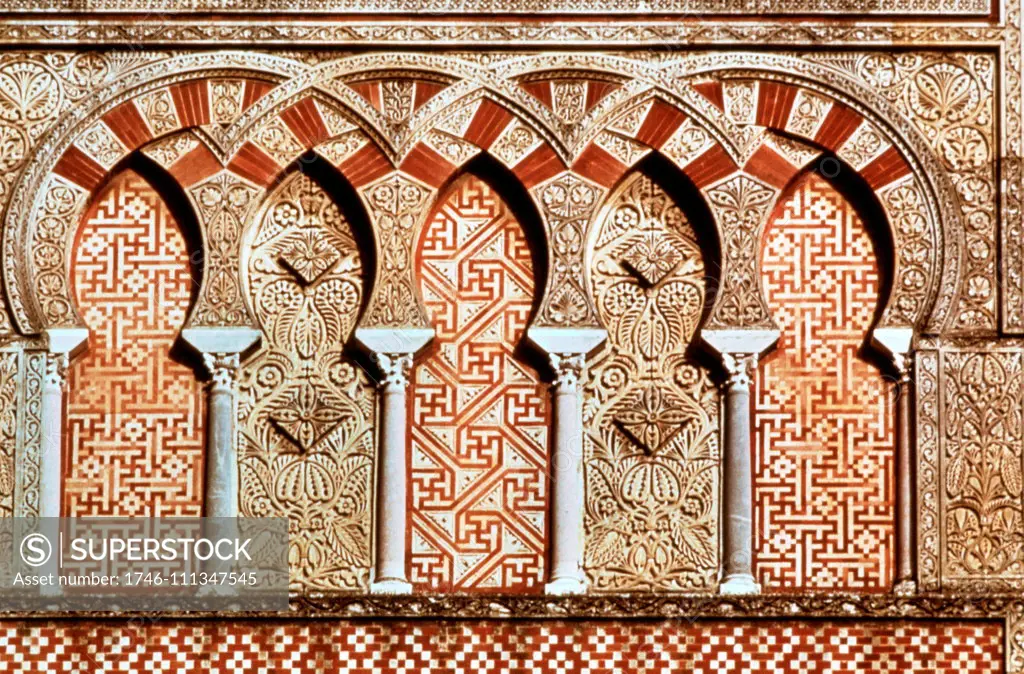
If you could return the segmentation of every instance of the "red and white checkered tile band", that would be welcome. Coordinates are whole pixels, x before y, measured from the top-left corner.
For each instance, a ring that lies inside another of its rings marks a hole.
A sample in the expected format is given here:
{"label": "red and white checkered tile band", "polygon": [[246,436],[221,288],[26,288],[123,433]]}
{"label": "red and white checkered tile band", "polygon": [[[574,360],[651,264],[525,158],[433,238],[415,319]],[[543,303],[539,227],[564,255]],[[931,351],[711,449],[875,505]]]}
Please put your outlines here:
{"label": "red and white checkered tile band", "polygon": [[163,620],[146,624],[79,622],[0,623],[0,672],[115,672],[176,673],[273,672],[361,674],[407,674],[426,672],[537,674],[587,674],[685,672],[716,674],[723,672],[785,673],[886,672],[927,672],[931,674],[1001,673],[1002,625],[973,623],[787,622],[643,623],[534,621],[388,622],[202,622]]}

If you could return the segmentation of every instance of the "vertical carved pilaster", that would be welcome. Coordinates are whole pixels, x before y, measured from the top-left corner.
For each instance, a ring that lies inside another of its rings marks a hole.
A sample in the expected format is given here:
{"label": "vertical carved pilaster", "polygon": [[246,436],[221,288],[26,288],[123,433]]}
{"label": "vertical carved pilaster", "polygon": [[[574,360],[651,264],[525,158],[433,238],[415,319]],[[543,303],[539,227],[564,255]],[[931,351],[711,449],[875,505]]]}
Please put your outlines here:
{"label": "vertical carved pilaster", "polygon": [[911,414],[912,410],[911,361],[909,355],[896,353],[893,357],[898,377],[896,385],[897,424],[896,431],[896,492],[897,501],[896,524],[897,533],[895,593],[903,595],[915,594],[917,590],[915,562],[916,556],[915,541],[915,512],[914,481],[915,477]]}
{"label": "vertical carved pilaster", "polygon": [[[69,358],[67,353],[46,353],[45,367],[42,380],[40,413],[39,506],[40,523],[51,541],[55,539],[58,528],[56,518],[61,517],[62,503],[62,481],[64,472],[63,445],[64,395],[67,389],[67,373]],[[60,574],[55,555],[51,557],[38,571],[55,578]],[[42,585],[39,593],[46,597],[57,597],[62,595],[62,588],[58,585]]]}
{"label": "vertical carved pilaster", "polygon": [[551,547],[549,581],[544,588],[547,594],[576,594],[585,592],[587,585],[583,571],[584,531],[583,435],[581,382],[586,359],[582,354],[550,353],[549,358],[556,377],[552,385],[554,453],[552,458]]}
{"label": "vertical carved pilaster", "polygon": [[235,518],[239,513],[239,471],[235,435],[235,416],[237,393],[237,380],[240,360],[238,353],[203,353],[203,362],[211,378],[208,390],[208,443],[205,467],[204,508],[206,517]]}
{"label": "vertical carved pilaster", "polygon": [[377,500],[376,560],[371,592],[387,594],[410,593],[412,588],[406,576],[407,481],[406,442],[408,417],[407,410],[407,392],[413,356],[406,353],[375,353],[375,359],[383,374],[380,384],[380,434]]}
{"label": "vertical carved pilaster", "polygon": [[60,517],[62,504],[63,448],[63,420],[64,394],[67,388],[67,371],[70,357],[65,353],[51,353],[46,354],[45,369],[42,384],[40,418],[41,453],[39,461],[40,471],[40,493],[39,516],[43,518]]}
{"label": "vertical carved pilaster", "polygon": [[725,400],[725,423],[723,461],[723,564],[720,594],[746,594],[757,593],[761,590],[752,573],[753,526],[751,447],[751,396],[752,374],[757,364],[758,354],[742,354],[722,353],[722,361],[728,376],[724,386]]}

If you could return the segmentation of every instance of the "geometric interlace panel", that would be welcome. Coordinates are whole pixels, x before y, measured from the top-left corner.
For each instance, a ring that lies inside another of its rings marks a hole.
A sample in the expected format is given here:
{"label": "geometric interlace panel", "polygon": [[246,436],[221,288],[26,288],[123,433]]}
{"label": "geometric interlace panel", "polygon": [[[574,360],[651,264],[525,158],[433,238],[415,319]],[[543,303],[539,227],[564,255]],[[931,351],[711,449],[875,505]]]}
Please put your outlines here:
{"label": "geometric interlace panel", "polygon": [[970,622],[806,622],[736,621],[696,622],[669,620],[659,622],[494,620],[480,621],[381,621],[315,620],[300,621],[228,619],[216,621],[167,618],[142,624],[107,621],[7,621],[0,623],[0,644],[6,651],[0,662],[0,674],[57,671],[59,662],[72,662],[74,671],[233,674],[238,672],[308,674],[408,674],[424,672],[455,674],[667,674],[826,674],[926,672],[930,674],[996,674],[1002,671],[1000,624]]}
{"label": "geometric interlace panel", "polygon": [[536,372],[513,354],[526,326],[534,295],[534,279],[529,248],[522,229],[498,195],[481,179],[467,174],[451,188],[445,201],[426,224],[417,252],[420,288],[436,334],[427,355],[415,366],[411,391],[410,511],[411,581],[418,588],[439,591],[537,591],[543,578],[546,525],[548,445],[547,395]]}
{"label": "geometric interlace panel", "polygon": [[701,316],[705,289],[705,268],[693,226],[664,190],[644,174],[632,174],[613,196],[597,232],[590,269],[594,297],[608,337],[600,352],[589,360],[585,394],[586,572],[594,590],[702,590],[714,586],[718,568],[718,395],[705,370],[685,355]]}
{"label": "geometric interlace panel", "polygon": [[186,318],[193,281],[186,243],[173,216],[156,191],[139,175],[126,169],[94,201],[78,231],[71,262],[71,276],[78,309],[89,330],[89,349],[74,361],[68,375],[64,512],[67,516],[199,516],[202,510],[204,395],[193,369],[172,358],[170,350]]}
{"label": "geometric interlace panel", "polygon": [[354,328],[363,296],[363,269],[351,228],[339,208],[322,187],[303,173],[293,172],[270,195],[246,236],[245,289],[262,337],[259,351],[246,362],[239,384],[238,441],[241,466],[241,509],[244,516],[289,518],[289,563],[292,590],[366,590],[369,581],[374,447],[374,392],[366,372],[352,363],[343,350]]}
{"label": "geometric interlace panel", "polygon": [[793,187],[767,228],[762,251],[762,276],[766,298],[782,332],[776,349],[762,360],[756,376],[754,476],[756,575],[766,590],[821,589],[882,590],[889,588],[893,572],[894,497],[894,389],[876,368],[858,356],[878,302],[880,277],[870,238],[854,208],[817,174],[808,174]]}

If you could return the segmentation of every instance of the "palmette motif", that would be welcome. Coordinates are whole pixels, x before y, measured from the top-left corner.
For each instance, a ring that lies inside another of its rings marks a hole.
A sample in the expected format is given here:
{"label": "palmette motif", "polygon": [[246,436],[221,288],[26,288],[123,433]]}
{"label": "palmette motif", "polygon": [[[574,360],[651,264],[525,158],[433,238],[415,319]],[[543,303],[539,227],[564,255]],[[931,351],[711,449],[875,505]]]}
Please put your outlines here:
{"label": "palmette motif", "polygon": [[302,590],[358,590],[367,588],[370,562],[370,500],[372,495],[374,394],[366,373],[342,353],[355,324],[363,292],[362,265],[349,223],[321,186],[302,173],[292,173],[276,188],[263,206],[258,220],[247,236],[246,290],[253,312],[263,334],[262,349],[246,364],[239,386],[238,418],[243,515],[289,517],[291,540],[289,555],[292,588]]}
{"label": "palmette motif", "polygon": [[704,264],[694,230],[681,210],[658,184],[640,172],[627,178],[602,213],[593,244],[592,284],[599,314],[608,331],[607,343],[589,362],[584,413],[585,435],[586,531],[585,570],[595,591],[651,590],[704,590],[714,588],[718,559],[718,396],[705,370],[685,355],[702,313],[705,289]]}
{"label": "palmette motif", "polygon": [[1004,581],[1018,588],[1024,581],[1024,504],[1022,490],[1022,456],[1024,452],[1024,434],[1022,430],[1022,355],[1019,351],[1006,353],[948,353],[943,355],[945,432],[943,442],[941,488],[945,505],[945,549],[944,570],[952,584],[962,584],[974,581]]}

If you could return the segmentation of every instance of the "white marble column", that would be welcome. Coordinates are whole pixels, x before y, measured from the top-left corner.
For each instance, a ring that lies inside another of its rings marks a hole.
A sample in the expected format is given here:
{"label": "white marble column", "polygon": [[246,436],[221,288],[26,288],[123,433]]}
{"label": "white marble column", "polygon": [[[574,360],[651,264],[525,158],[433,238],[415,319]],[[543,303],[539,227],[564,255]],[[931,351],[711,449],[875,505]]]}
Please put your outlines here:
{"label": "white marble column", "polygon": [[208,390],[208,442],[206,450],[204,492],[204,516],[219,518],[236,518],[239,513],[239,468],[235,437],[235,424],[237,393],[236,385],[240,359],[238,353],[203,353],[203,362],[211,378]]}
{"label": "white marble column", "polygon": [[407,551],[406,547],[408,483],[408,411],[407,390],[414,355],[434,337],[433,328],[361,328],[356,330],[356,338],[370,351],[382,374],[378,384],[379,423],[376,496],[375,559],[369,592],[376,594],[411,594],[412,587],[407,577]]}
{"label": "white marble column", "polygon": [[583,594],[588,589],[583,566],[585,539],[584,523],[585,495],[583,460],[585,430],[582,419],[582,384],[586,355],[601,344],[607,337],[606,331],[599,328],[572,328],[532,327],[527,330],[528,340],[549,358],[555,377],[552,387],[552,427],[550,483],[547,488],[550,498],[548,581],[545,586],[545,593],[553,595]]}
{"label": "white marble column", "polygon": [[913,327],[881,327],[874,330],[871,337],[873,343],[887,353],[892,360],[897,376],[895,387],[895,424],[896,510],[895,514],[896,536],[894,593],[904,595],[914,594],[917,590],[916,573],[917,547],[915,543],[917,515],[915,493],[916,467],[916,455],[913,444],[912,416],[913,406],[912,363]]}
{"label": "white marble column", "polygon": [[45,370],[42,382],[40,417],[41,449],[39,468],[39,484],[40,488],[39,517],[44,518],[61,517],[63,465],[63,432],[64,394],[67,388],[67,371],[69,360],[67,355],[62,353],[48,353],[46,357]]}
{"label": "white marble column", "polygon": [[722,578],[719,590],[723,594],[751,594],[760,592],[760,587],[753,575],[752,565],[754,533],[753,527],[752,476],[751,395],[752,373],[757,363],[757,354],[727,354],[721,355],[728,376],[724,386],[725,414],[723,453],[723,517]]}
{"label": "white marble column", "polygon": [[240,482],[235,427],[236,422],[237,378],[242,355],[259,341],[260,333],[254,329],[242,326],[188,328],[182,331],[182,338],[199,353],[211,378],[208,388],[207,441],[205,460],[203,513],[205,517],[237,518],[240,510]]}
{"label": "white marble column", "polygon": [[757,366],[758,358],[778,340],[779,332],[774,329],[732,329],[726,330],[702,330],[701,337],[720,357],[727,375],[723,391],[722,520],[721,579],[719,589],[720,594],[755,594],[761,592],[753,574],[753,551],[755,536],[753,525],[752,472],[752,374]]}
{"label": "white marble column", "polygon": [[45,330],[48,341],[49,349],[47,354],[41,392],[40,421],[41,450],[39,469],[39,481],[40,488],[39,513],[40,518],[60,517],[62,508],[62,481],[65,468],[63,462],[64,397],[67,386],[67,372],[71,356],[81,350],[86,344],[88,332],[85,328],[60,328]]}
{"label": "white marble column", "polygon": [[407,498],[408,489],[406,440],[408,423],[407,394],[412,358],[409,354],[378,354],[374,356],[384,376],[379,384],[380,396],[380,439],[378,463],[376,542],[376,567],[371,592],[386,594],[404,594],[412,591],[406,575],[406,556]]}
{"label": "white marble column", "polygon": [[916,514],[915,510],[914,479],[915,455],[912,442],[912,426],[911,422],[913,395],[910,360],[903,354],[894,354],[894,361],[898,375],[896,386],[896,462],[897,502],[896,527],[897,531],[895,593],[903,595],[915,594],[917,590],[915,565],[916,547],[914,543]]}
{"label": "white marble column", "polygon": [[551,496],[550,562],[549,580],[545,587],[546,594],[560,595],[585,593],[587,586],[582,564],[584,551],[584,502],[582,396],[581,383],[585,359],[583,354],[549,354],[550,361],[556,377],[552,385],[553,409],[553,434],[551,468],[552,483],[549,488]]}

